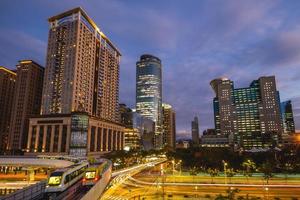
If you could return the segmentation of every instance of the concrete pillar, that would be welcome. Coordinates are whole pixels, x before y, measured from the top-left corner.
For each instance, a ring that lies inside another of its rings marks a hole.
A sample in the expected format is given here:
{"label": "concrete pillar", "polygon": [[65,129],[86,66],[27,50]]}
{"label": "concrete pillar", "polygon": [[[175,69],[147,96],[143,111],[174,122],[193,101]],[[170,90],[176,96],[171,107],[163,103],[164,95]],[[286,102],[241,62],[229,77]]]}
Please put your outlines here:
{"label": "concrete pillar", "polygon": [[66,146],[66,152],[69,153],[70,145],[71,131],[71,124],[68,124],[67,127],[67,131]]}
{"label": "concrete pillar", "polygon": [[90,152],[91,140],[91,127],[89,124],[88,130],[87,143],[87,152]]}
{"label": "concrete pillar", "polygon": [[35,179],[34,169],[32,168],[28,168],[27,175],[27,180],[30,181],[34,181]]}
{"label": "concrete pillar", "polygon": [[105,151],[108,151],[108,140],[109,134],[109,130],[110,129],[106,128],[106,147]]}
{"label": "concrete pillar", "polygon": [[115,131],[116,137],[115,135],[116,141],[116,150],[119,150],[119,136],[118,131]]}
{"label": "concrete pillar", "polygon": [[110,137],[111,141],[110,139],[111,145],[111,149],[109,150],[113,151],[114,149],[114,144],[113,135],[113,131],[114,130],[110,129],[111,134]]}
{"label": "concrete pillar", "polygon": [[118,131],[118,150],[122,150],[121,148],[122,144],[121,146],[122,141],[120,140],[122,140],[121,131]]}
{"label": "concrete pillar", "polygon": [[103,133],[104,129],[105,128],[101,127],[100,136],[100,143],[99,141],[100,145],[100,151],[104,151],[103,146],[104,141],[103,138]]}
{"label": "concrete pillar", "polygon": [[95,129],[95,133],[94,140],[95,140],[94,145],[94,151],[96,152],[97,151],[98,141],[98,128],[96,125]]}
{"label": "concrete pillar", "polygon": [[62,136],[62,133],[63,125],[59,125],[59,131],[58,146],[58,151],[56,152],[60,153],[61,151]]}
{"label": "concrete pillar", "polygon": [[43,136],[42,153],[43,152],[45,152],[46,148],[46,144],[47,134],[47,130],[48,126],[46,125],[44,125]]}
{"label": "concrete pillar", "polygon": [[56,125],[51,125],[51,130],[50,145],[50,152],[53,152],[54,140],[55,126]]}
{"label": "concrete pillar", "polygon": [[121,149],[124,149],[125,137],[124,132],[121,132]]}
{"label": "concrete pillar", "polygon": [[38,149],[38,147],[39,143],[38,145],[39,139],[40,125],[37,125],[36,130],[35,146],[34,149],[35,153]]}
{"label": "concrete pillar", "polygon": [[27,143],[27,150],[29,153],[30,149],[32,135],[32,127],[33,126],[29,125],[29,129]]}
{"label": "concrete pillar", "polygon": [[118,147],[117,140],[118,142],[117,132],[115,129],[113,132],[114,143],[114,147],[113,150],[118,150],[117,145]]}

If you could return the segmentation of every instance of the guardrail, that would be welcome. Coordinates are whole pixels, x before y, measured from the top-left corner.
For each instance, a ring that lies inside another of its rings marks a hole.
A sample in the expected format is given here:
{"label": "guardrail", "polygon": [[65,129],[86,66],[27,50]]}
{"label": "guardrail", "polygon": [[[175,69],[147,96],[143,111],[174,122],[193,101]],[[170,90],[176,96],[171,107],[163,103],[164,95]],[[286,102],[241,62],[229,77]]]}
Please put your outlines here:
{"label": "guardrail", "polygon": [[0,200],[38,200],[43,198],[46,185],[46,181],[42,181],[35,184],[16,191],[5,196],[0,197]]}

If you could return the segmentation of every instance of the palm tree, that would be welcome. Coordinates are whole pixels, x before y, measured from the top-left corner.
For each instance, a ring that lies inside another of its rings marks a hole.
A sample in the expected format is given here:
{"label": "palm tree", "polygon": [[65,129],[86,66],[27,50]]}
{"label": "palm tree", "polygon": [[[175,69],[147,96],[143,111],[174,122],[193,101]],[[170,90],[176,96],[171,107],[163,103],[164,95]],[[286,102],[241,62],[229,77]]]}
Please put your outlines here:
{"label": "palm tree", "polygon": [[212,182],[210,183],[213,183],[213,177],[220,175],[219,174],[219,170],[217,169],[213,169],[209,168],[207,171],[210,176],[211,176]]}
{"label": "palm tree", "polygon": [[255,170],[256,168],[256,164],[251,160],[249,159],[247,160],[242,163],[242,167],[244,168],[244,175],[246,176],[247,180],[247,182],[249,182],[248,178],[252,176],[252,174]]}
{"label": "palm tree", "polygon": [[234,175],[235,176],[236,173],[233,168],[229,169],[227,171],[227,177],[229,177],[229,181],[231,184],[231,179]]}
{"label": "palm tree", "polygon": [[264,177],[263,175],[264,179],[267,181],[267,185],[269,180],[273,175],[272,172],[272,166],[270,162],[266,162],[264,163],[263,164],[261,170],[264,175]]}

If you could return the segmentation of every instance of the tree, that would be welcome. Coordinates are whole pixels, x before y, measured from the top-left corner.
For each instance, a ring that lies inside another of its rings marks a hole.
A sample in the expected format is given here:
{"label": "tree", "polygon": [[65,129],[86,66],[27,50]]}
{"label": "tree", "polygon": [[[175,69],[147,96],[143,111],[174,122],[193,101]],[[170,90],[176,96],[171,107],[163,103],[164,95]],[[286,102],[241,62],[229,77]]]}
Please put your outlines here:
{"label": "tree", "polygon": [[234,200],[235,199],[235,195],[240,192],[240,190],[236,188],[230,188],[226,191],[228,195],[228,199],[230,200]]}
{"label": "tree", "polygon": [[210,176],[211,176],[212,182],[210,183],[213,183],[213,177],[220,175],[219,174],[219,170],[217,169],[213,169],[209,168],[207,171]]}
{"label": "tree", "polygon": [[231,184],[231,178],[236,175],[236,173],[232,167],[231,169],[227,169],[226,173],[227,175],[228,178],[229,176],[229,181]]}
{"label": "tree", "polygon": [[242,167],[244,168],[244,176],[246,176],[247,180],[247,182],[249,182],[248,178],[252,176],[252,174],[255,170],[256,168],[256,164],[251,160],[249,159],[247,160],[242,163]]}
{"label": "tree", "polygon": [[272,166],[270,162],[267,162],[263,163],[263,164],[261,168],[261,172],[265,175],[263,176],[264,178],[267,182],[268,185],[268,183],[270,178],[273,176],[272,171],[273,170]]}

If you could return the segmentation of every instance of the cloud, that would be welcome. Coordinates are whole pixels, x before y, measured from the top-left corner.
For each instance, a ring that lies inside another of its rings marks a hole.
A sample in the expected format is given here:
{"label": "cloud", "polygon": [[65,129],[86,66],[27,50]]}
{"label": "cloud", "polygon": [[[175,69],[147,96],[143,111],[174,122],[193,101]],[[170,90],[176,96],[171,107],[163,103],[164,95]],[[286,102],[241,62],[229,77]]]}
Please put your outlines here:
{"label": "cloud", "polygon": [[[102,30],[122,52],[120,72],[120,101],[134,107],[135,102],[135,63],[143,53],[151,53],[161,58],[163,65],[163,100],[171,104],[176,109],[178,135],[190,132],[190,121],[198,114],[201,131],[207,128],[214,127],[212,101],[214,94],[209,84],[210,80],[220,76],[226,76],[235,82],[235,87],[248,87],[251,81],[265,75],[275,75],[282,100],[292,99],[296,118],[296,124],[300,129],[300,103],[298,99],[300,95],[300,67],[300,28],[298,20],[300,16],[298,10],[300,2],[296,1],[268,0],[264,1],[258,0],[249,1],[231,0],[188,1],[184,2],[177,0],[171,2],[158,0],[148,1],[131,0],[126,2],[117,0],[107,1],[100,0],[92,2],[82,1],[63,1],[55,2],[48,0],[37,2],[28,0],[25,4],[38,12],[23,14],[22,22],[29,21],[38,29],[46,25],[46,21],[36,19],[44,19],[68,9],[79,6],[83,7],[99,26]],[[18,17],[11,14],[16,6],[20,12],[26,12],[22,10],[23,2],[14,6],[6,6],[6,12],[0,13],[1,17],[11,19],[9,26],[4,20],[0,22],[1,29],[0,34],[0,58],[1,64],[13,66],[21,58],[34,58],[43,64],[45,59],[46,45],[47,41],[36,38],[46,38],[45,32],[34,31],[30,24],[19,30]]]}
{"label": "cloud", "polygon": [[0,63],[11,68],[16,65],[18,60],[25,59],[32,59],[44,65],[45,60],[46,48],[47,46],[45,41],[42,41],[26,33],[21,31],[11,30],[2,29],[0,32],[0,43],[2,48],[0,50]]}

